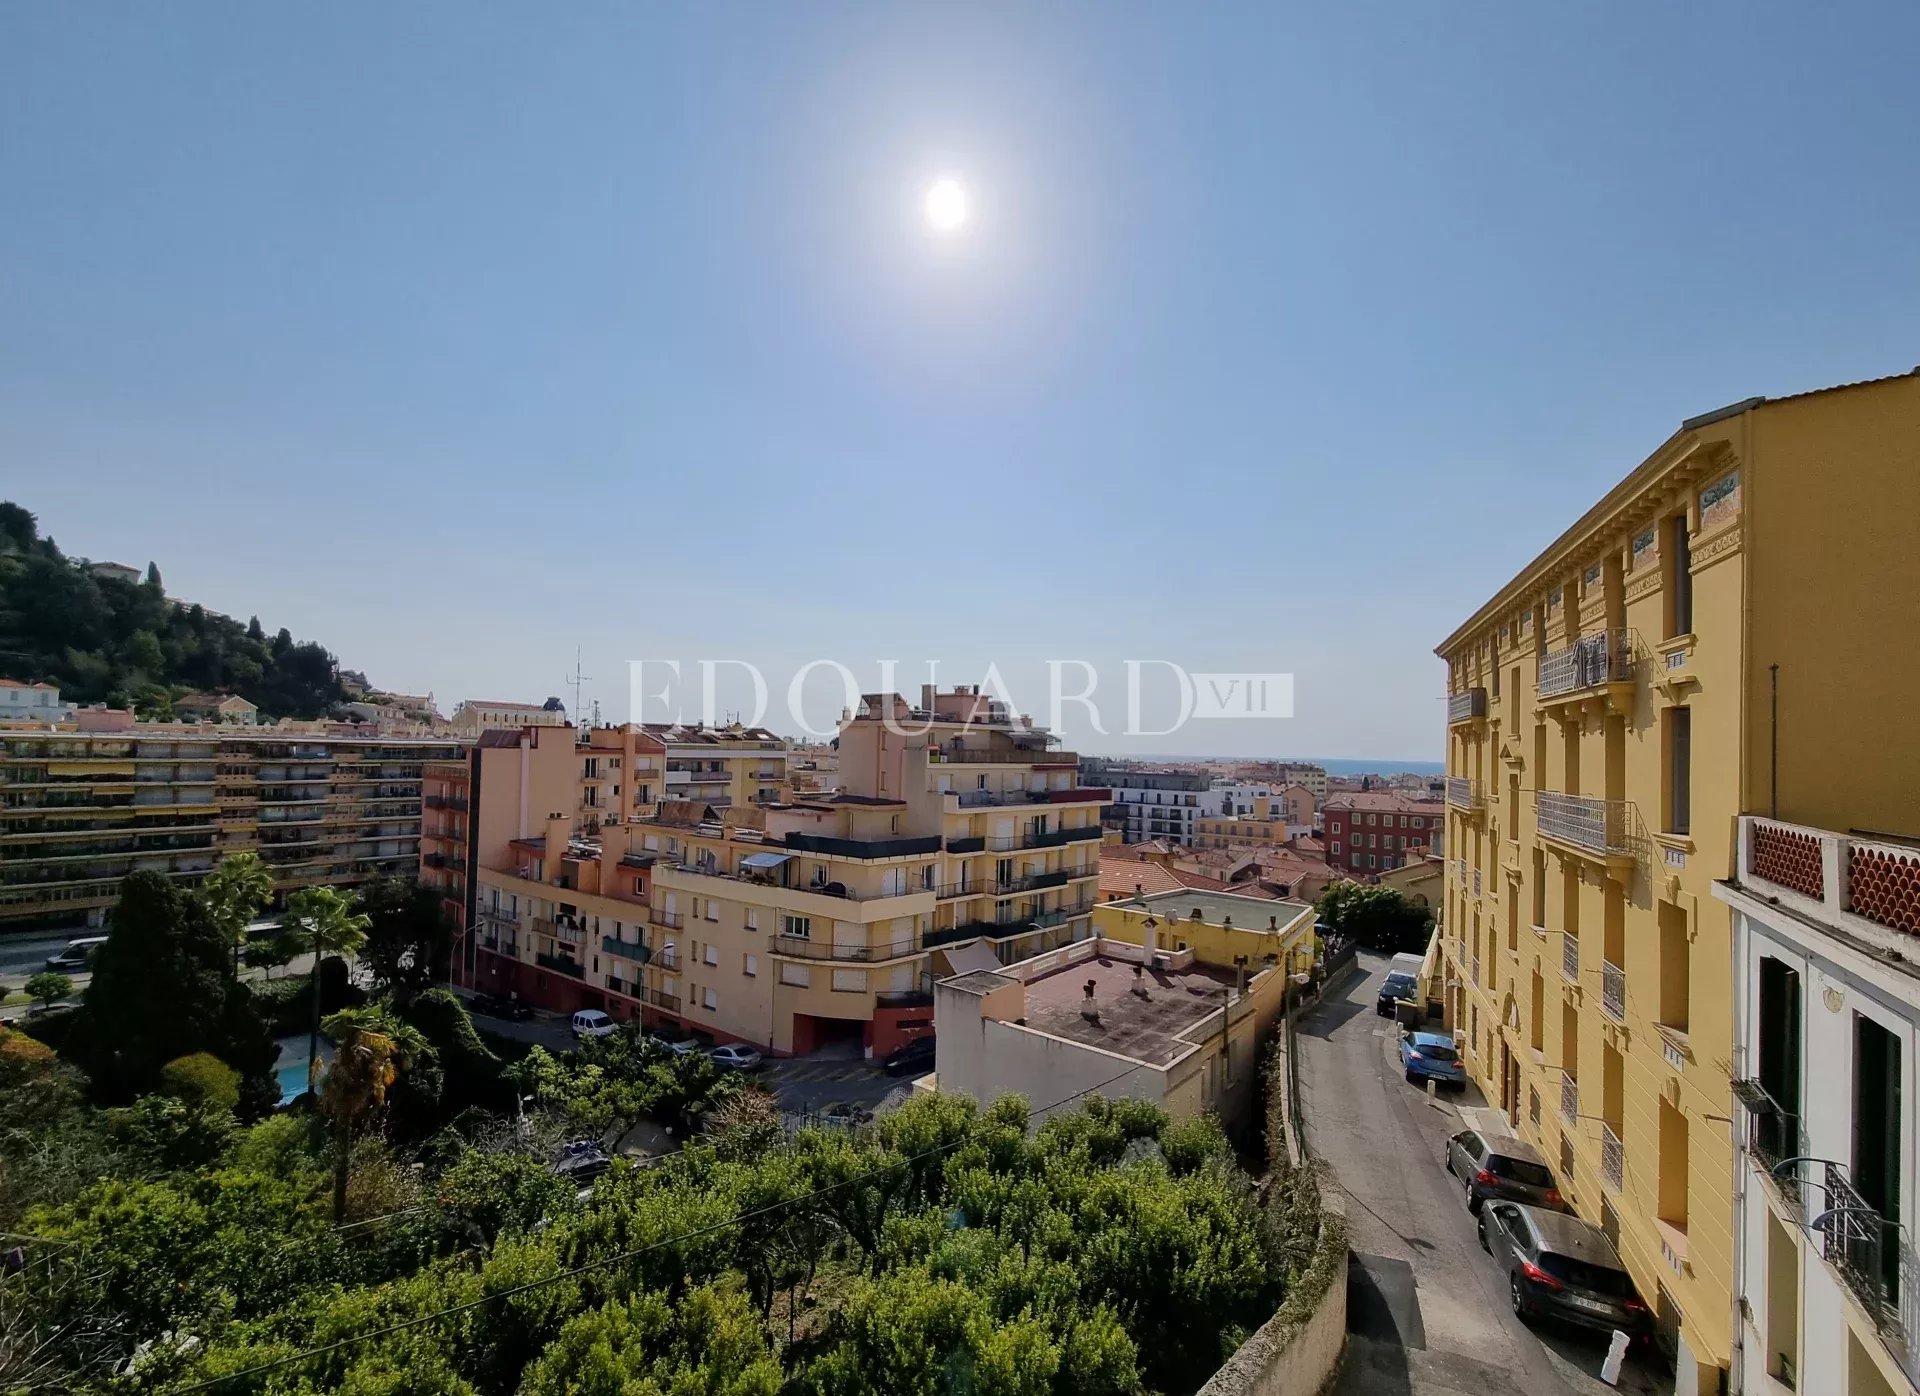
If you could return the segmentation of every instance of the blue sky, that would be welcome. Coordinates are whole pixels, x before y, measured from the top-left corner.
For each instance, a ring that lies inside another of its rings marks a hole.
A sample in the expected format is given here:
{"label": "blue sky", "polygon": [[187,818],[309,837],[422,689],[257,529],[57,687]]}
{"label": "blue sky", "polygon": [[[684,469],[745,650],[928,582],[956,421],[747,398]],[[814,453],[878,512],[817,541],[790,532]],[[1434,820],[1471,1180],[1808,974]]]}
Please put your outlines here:
{"label": "blue sky", "polygon": [[[608,716],[625,716],[629,658],[751,658],[779,690],[806,660],[835,657],[875,687],[879,658],[969,681],[995,662],[1023,707],[1044,708],[1046,658],[1088,659],[1115,701],[1126,657],[1297,676],[1293,720],[1199,722],[1131,744],[1143,750],[1436,758],[1442,745],[1438,640],[1688,415],[1735,399],[1899,371],[1920,363],[1917,8],[1752,3],[1270,6],[490,5],[13,5],[0,12],[0,492],[31,507],[67,551],[161,566],[173,592],[319,640],[390,688],[533,700],[560,691],[578,644]],[[931,237],[917,201],[944,174],[966,182],[977,216],[961,238]],[[1069,725],[1087,749],[1130,747]]]}

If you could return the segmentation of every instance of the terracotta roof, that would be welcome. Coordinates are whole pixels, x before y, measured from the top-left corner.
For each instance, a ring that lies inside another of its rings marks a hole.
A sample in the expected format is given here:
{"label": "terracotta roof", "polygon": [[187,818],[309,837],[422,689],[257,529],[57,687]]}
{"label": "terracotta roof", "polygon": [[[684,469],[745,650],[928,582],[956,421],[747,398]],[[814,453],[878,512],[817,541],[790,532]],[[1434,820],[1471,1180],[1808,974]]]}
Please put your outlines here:
{"label": "terracotta roof", "polygon": [[1103,900],[1115,895],[1124,897],[1134,895],[1137,889],[1147,895],[1180,889],[1184,885],[1173,873],[1154,863],[1132,860],[1115,860],[1103,855],[1100,867],[1098,888]]}
{"label": "terracotta roof", "polygon": [[488,700],[464,700],[462,707],[491,709],[511,711],[539,712],[547,710],[542,705],[526,703]]}
{"label": "terracotta roof", "polygon": [[1413,814],[1444,815],[1444,804],[1437,800],[1421,800],[1395,792],[1355,792],[1336,795],[1328,800],[1326,809],[1348,809]]}
{"label": "terracotta roof", "polygon": [[1193,890],[1226,892],[1261,900],[1274,899],[1274,894],[1252,882],[1234,883],[1175,867],[1166,869],[1182,889]]}
{"label": "terracotta roof", "polygon": [[36,682],[30,683],[8,679],[0,679],[0,687],[34,690],[53,690],[55,686],[44,683]]}

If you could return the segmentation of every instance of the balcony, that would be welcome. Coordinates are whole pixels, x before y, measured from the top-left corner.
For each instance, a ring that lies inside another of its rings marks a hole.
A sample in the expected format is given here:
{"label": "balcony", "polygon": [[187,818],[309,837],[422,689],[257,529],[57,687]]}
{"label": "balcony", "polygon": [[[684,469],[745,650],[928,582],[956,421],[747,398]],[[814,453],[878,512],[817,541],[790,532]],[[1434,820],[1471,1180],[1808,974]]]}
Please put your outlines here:
{"label": "balcony", "polygon": [[945,842],[946,851],[951,854],[961,855],[984,851],[986,842],[984,836],[965,836],[956,838],[948,838]]}
{"label": "balcony", "polygon": [[1447,777],[1446,782],[1446,804],[1470,812],[1477,812],[1484,808],[1484,792],[1480,783],[1466,777]]}
{"label": "balcony", "polygon": [[865,963],[903,958],[923,953],[928,947],[924,939],[913,938],[876,944],[866,943],[837,943],[781,935],[768,938],[766,947],[768,954],[780,957],[848,963]]}
{"label": "balcony", "polygon": [[603,936],[600,946],[602,953],[630,960],[639,964],[647,964],[651,957],[651,951],[642,943],[625,941],[616,936]]}
{"label": "balcony", "polygon": [[1634,808],[1629,802],[1542,790],[1534,795],[1539,835],[1610,865],[1628,865],[1634,860],[1630,838],[1635,821]]}
{"label": "balcony", "polygon": [[1617,1193],[1622,1190],[1624,1183],[1624,1146],[1613,1124],[1602,1122],[1601,1127],[1601,1171],[1603,1180],[1611,1190]]}
{"label": "balcony", "polygon": [[1563,1075],[1561,1079],[1560,1102],[1560,1110],[1563,1121],[1569,1125],[1576,1125],[1578,1120],[1579,1091],[1576,1079],[1570,1075]]}
{"label": "balcony", "polygon": [[1484,719],[1487,715],[1487,690],[1483,687],[1475,687],[1448,695],[1447,703],[1447,719],[1450,726]]}
{"label": "balcony", "polygon": [[585,968],[571,958],[541,953],[536,955],[535,963],[542,968],[577,979],[584,979]]}
{"label": "balcony", "polygon": [[685,921],[680,913],[669,912],[656,908],[651,908],[648,917],[648,923],[668,929],[681,929]]}
{"label": "balcony", "polygon": [[1078,765],[1081,757],[1075,752],[1050,752],[1043,749],[1033,750],[996,750],[959,748],[929,749],[929,762],[935,765],[970,764],[1011,765]]}
{"label": "balcony", "polygon": [[[1801,1126],[1800,1116],[1770,1094],[1757,1078],[1732,1082],[1733,1094],[1748,1113],[1747,1147],[1769,1173],[1784,1160],[1805,1155],[1808,1148]],[[1798,1202],[1798,1191],[1788,1193],[1789,1200]]]}
{"label": "balcony", "polygon": [[1580,961],[1578,936],[1572,932],[1563,932],[1562,967],[1563,977],[1569,982],[1577,985],[1579,981]]}
{"label": "balcony", "polygon": [[1543,703],[1562,702],[1596,696],[1630,697],[1633,683],[1633,648],[1632,631],[1617,628],[1580,637],[1565,648],[1542,655],[1539,665],[1537,693]]}
{"label": "balcony", "polygon": [[1912,956],[1912,938],[1920,936],[1920,846],[1862,838],[1753,816],[1742,816],[1738,879],[1741,886],[1817,916],[1820,921],[1854,932],[1871,943]]}
{"label": "balcony", "polygon": [[785,848],[789,851],[852,859],[871,860],[922,855],[938,852],[943,844],[939,836],[861,840],[791,833],[785,838]]}
{"label": "balcony", "polygon": [[1626,976],[1622,968],[1610,962],[1603,961],[1602,972],[1602,1006],[1607,1015],[1617,1022],[1625,1022]]}
{"label": "balcony", "polygon": [[680,1012],[682,1002],[678,996],[657,990],[647,989],[644,994],[643,1002],[652,1007],[676,1014]]}
{"label": "balcony", "polygon": [[1471,982],[1477,987],[1482,986],[1482,964],[1481,957],[1477,954],[1473,954],[1471,961]]}

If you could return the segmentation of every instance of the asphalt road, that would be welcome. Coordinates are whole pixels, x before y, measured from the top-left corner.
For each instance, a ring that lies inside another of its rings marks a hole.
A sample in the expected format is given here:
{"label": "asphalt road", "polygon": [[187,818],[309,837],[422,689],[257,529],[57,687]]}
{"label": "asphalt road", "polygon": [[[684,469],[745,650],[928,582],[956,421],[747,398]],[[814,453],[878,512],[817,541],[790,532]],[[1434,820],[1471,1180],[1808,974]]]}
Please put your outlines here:
{"label": "asphalt road", "polygon": [[[1396,1029],[1373,1008],[1387,957],[1362,954],[1361,973],[1351,973],[1299,1025],[1301,1088],[1309,1144],[1345,1195],[1353,1260],[1349,1281],[1349,1350],[1334,1392],[1342,1396],[1594,1396],[1612,1389],[1597,1379],[1607,1348],[1606,1338],[1546,1324],[1531,1330],[1511,1313],[1504,1278],[1478,1244],[1475,1222],[1465,1209],[1459,1186],[1442,1165],[1444,1141],[1464,1126],[1457,1111],[1486,1105],[1471,1085],[1461,1098],[1434,1099],[1405,1082],[1397,1054]],[[1671,1391],[1671,1385],[1630,1357],[1617,1389],[1635,1392]]]}

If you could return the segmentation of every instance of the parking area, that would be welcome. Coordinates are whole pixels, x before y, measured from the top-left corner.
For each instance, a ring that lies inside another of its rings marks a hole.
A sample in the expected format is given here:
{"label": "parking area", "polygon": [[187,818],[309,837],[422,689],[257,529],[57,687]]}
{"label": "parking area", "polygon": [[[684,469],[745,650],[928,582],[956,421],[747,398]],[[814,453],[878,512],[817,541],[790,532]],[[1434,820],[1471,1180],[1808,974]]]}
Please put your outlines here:
{"label": "parking area", "polygon": [[[1340,1393],[1419,1393],[1423,1396],[1596,1396],[1611,1389],[1598,1378],[1609,1345],[1606,1336],[1544,1322],[1530,1328],[1511,1312],[1506,1275],[1480,1245],[1476,1223],[1464,1204],[1461,1185],[1444,1167],[1446,1141],[1465,1127],[1493,1127],[1500,1119],[1470,1083],[1464,1091],[1433,1096],[1406,1081],[1395,1024],[1375,1014],[1375,997],[1386,966],[1385,957],[1362,954],[1359,967],[1303,1018],[1299,1029],[1301,1086],[1309,1143],[1344,1196],[1354,1260],[1349,1283],[1349,1352],[1336,1388]],[[1644,1393],[1671,1391],[1671,1381],[1637,1356],[1629,1356],[1616,1389]]]}

